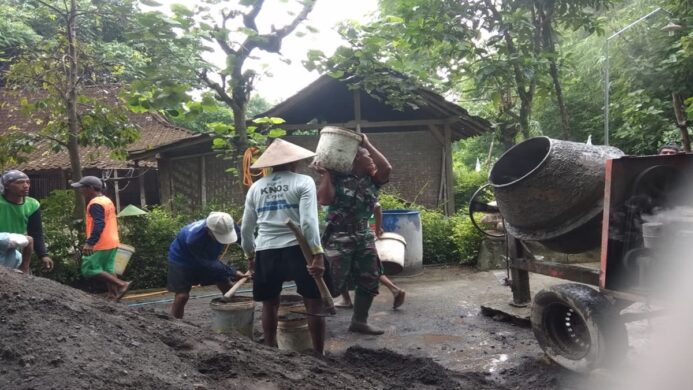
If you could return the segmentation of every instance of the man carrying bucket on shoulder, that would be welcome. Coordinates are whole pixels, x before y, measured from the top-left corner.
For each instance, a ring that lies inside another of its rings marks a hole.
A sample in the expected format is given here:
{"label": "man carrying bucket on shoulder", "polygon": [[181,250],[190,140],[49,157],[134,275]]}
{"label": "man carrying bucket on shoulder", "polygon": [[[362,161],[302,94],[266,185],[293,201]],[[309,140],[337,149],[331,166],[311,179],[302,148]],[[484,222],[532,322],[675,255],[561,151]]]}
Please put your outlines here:
{"label": "man carrying bucket on shoulder", "polygon": [[[319,233],[315,181],[309,176],[295,173],[300,161],[315,156],[313,152],[281,139],[276,139],[250,168],[256,169],[272,167],[272,173],[253,183],[247,194],[241,228],[243,249],[248,259],[248,265],[253,274],[253,300],[262,302],[262,323],[265,345],[277,347],[278,312],[283,282],[294,280],[299,294],[303,296],[304,304],[308,313],[317,314],[323,312],[320,292],[314,278],[326,276],[325,282],[329,289],[331,281],[325,267]],[[308,316],[307,320],[315,353],[322,354],[324,349],[325,329],[325,319],[318,316]],[[305,257],[293,232],[286,224],[287,219],[294,221],[300,228],[312,252],[311,264],[307,267]]]}
{"label": "man carrying bucket on shoulder", "polygon": [[102,180],[94,176],[84,176],[76,183],[71,183],[72,187],[78,189],[87,202],[86,225],[86,231],[87,239],[82,251],[82,256],[80,268],[82,275],[89,278],[95,278],[106,283],[109,293],[109,298],[120,300],[127,292],[131,282],[127,282],[120,279],[115,275],[115,258],[119,241],[118,227],[115,208],[111,200],[101,193],[105,185]]}
{"label": "man carrying bucket on shoulder", "polygon": [[220,261],[228,245],[235,243],[237,239],[234,222],[229,214],[222,212],[211,212],[207,218],[187,225],[181,229],[169,247],[168,262],[167,289],[176,294],[171,308],[171,315],[176,318],[183,318],[190,291],[193,285],[208,285],[215,284],[222,293],[226,293],[231,287],[230,281],[245,276],[244,274],[234,268]]}
{"label": "man carrying bucket on shoulder", "polygon": [[[398,309],[404,302],[406,291],[400,288],[390,279],[384,274],[384,269],[381,262],[379,263],[380,273],[379,279],[380,283],[387,287],[393,295],[393,309]],[[382,208],[379,202],[375,204],[374,211],[374,223],[370,225],[379,240],[384,232],[382,226]],[[353,304],[348,289],[341,292],[341,302],[335,302],[335,307],[347,309],[353,308]]]}
{"label": "man carrying bucket on shoulder", "polygon": [[328,205],[327,224],[323,237],[325,248],[325,255],[332,270],[332,277],[337,293],[345,290],[350,279],[355,285],[354,310],[349,331],[373,335],[384,334],[383,330],[373,327],[367,323],[368,313],[374,299],[378,292],[380,272],[380,265],[375,245],[375,236],[368,223],[377,202],[379,188],[388,182],[392,168],[388,161],[370,142],[365,133],[353,161],[351,173],[343,174],[327,169],[318,163],[313,166],[322,176],[318,190],[318,199],[321,205]]}

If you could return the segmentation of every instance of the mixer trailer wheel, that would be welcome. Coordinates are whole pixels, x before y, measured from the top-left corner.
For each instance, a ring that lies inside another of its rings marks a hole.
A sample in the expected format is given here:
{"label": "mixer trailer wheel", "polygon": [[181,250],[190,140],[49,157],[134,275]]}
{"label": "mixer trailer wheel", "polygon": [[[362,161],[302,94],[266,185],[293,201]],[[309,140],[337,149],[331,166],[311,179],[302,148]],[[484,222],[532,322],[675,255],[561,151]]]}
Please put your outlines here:
{"label": "mixer trailer wheel", "polygon": [[540,346],[551,360],[568,369],[578,372],[589,372],[597,368],[609,366],[623,360],[628,347],[628,340],[625,326],[619,317],[617,308],[601,293],[585,285],[570,283],[552,286],[537,293],[534,298],[531,313],[532,330]]}

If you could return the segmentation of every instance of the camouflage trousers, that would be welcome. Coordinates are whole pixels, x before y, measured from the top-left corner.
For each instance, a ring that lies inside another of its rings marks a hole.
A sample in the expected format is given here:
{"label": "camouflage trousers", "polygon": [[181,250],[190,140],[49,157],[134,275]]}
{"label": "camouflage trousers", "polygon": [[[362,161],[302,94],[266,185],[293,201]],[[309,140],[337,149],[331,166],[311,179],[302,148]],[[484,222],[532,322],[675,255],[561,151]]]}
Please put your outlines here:
{"label": "camouflage trousers", "polygon": [[334,232],[328,236],[323,244],[325,257],[330,265],[335,296],[344,291],[353,283],[356,292],[373,296],[378,295],[379,279],[381,272],[381,265],[378,257],[372,232],[368,231],[361,233]]}

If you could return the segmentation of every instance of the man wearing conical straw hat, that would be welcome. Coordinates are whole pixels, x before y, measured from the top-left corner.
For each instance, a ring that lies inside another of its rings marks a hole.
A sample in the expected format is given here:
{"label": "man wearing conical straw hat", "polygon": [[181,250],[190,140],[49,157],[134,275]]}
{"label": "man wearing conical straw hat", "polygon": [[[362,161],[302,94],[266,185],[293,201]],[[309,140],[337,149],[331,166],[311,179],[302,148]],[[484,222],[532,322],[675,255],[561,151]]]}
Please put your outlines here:
{"label": "man wearing conical straw hat", "polygon": [[[313,152],[281,139],[276,139],[250,168],[257,169],[272,167],[272,173],[253,183],[247,194],[241,228],[241,244],[249,262],[248,266],[253,274],[253,299],[263,303],[262,322],[265,344],[276,347],[279,300],[283,281],[294,280],[299,294],[303,296],[307,312],[317,314],[323,310],[320,292],[313,278],[325,276],[326,285],[331,286],[330,273],[326,272],[318,225],[316,187],[313,178],[295,172],[300,161],[315,156]],[[322,354],[324,349],[325,327],[324,317],[308,316],[307,320],[315,352]],[[287,219],[295,221],[302,231],[311,249],[313,256],[311,265],[306,267],[306,261],[293,233],[285,224]]]}

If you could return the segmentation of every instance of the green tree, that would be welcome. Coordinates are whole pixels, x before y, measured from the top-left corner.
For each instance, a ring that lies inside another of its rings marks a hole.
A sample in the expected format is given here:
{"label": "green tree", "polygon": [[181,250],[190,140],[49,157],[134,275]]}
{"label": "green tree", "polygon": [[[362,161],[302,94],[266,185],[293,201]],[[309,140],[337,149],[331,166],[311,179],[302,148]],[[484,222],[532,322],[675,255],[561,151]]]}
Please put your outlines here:
{"label": "green tree", "polygon": [[[506,148],[513,144],[519,132],[526,138],[530,135],[532,109],[538,90],[555,94],[559,106],[563,106],[556,46],[556,30],[560,25],[596,31],[597,14],[595,10],[611,4],[608,0],[577,0],[547,1],[543,0],[479,1],[467,0],[454,2],[435,0],[382,0],[381,5],[381,19],[365,26],[357,25],[347,26],[343,31],[360,63],[382,62],[395,69],[415,77],[424,83],[444,92],[452,90],[476,98],[486,99],[495,103],[494,118],[498,126],[503,144]],[[566,110],[561,110],[564,114],[564,134],[570,136]],[[319,60],[320,54],[315,53],[312,60]],[[471,80],[472,88],[466,89],[469,84],[464,80]],[[367,73],[358,75],[364,77],[370,77]]]}
{"label": "green tree", "polygon": [[[125,156],[124,146],[136,139],[138,135],[136,128],[128,122],[124,112],[108,102],[85,92],[85,85],[102,82],[118,72],[104,54],[109,51],[95,41],[78,34],[79,25],[78,20],[84,17],[105,20],[129,14],[132,10],[130,1],[106,1],[95,4],[86,0],[59,1],[55,0],[31,0],[23,4],[24,16],[37,14],[46,16],[56,23],[40,24],[47,30],[35,33],[42,38],[31,41],[32,47],[18,46],[19,55],[15,57],[7,75],[8,87],[28,92],[30,97],[21,99],[22,108],[27,115],[33,118],[40,127],[39,131],[30,134],[18,129],[8,135],[8,140],[23,143],[44,140],[50,142],[54,150],[66,149],[70,159],[72,180],[80,180],[82,173],[79,147],[90,145],[98,146],[102,145],[111,148],[116,156]],[[83,202],[79,196],[75,215],[83,215]],[[23,25],[30,25],[34,21],[30,18],[23,21]],[[128,58],[120,58],[120,64],[126,63]]]}
{"label": "green tree", "polygon": [[[251,144],[262,143],[264,139],[254,125],[250,128],[246,125],[255,79],[261,76],[260,71],[252,68],[250,61],[258,50],[279,55],[283,39],[296,30],[313,9],[314,0],[291,1],[293,8],[288,11],[294,17],[283,27],[271,27],[268,32],[260,28],[257,21],[265,4],[265,0],[242,0],[231,3],[223,3],[217,0],[203,0],[190,7],[180,4],[171,5],[171,16],[158,12],[147,12],[138,16],[140,27],[136,34],[143,39],[142,44],[146,44],[151,63],[146,72],[146,79],[135,85],[136,91],[129,103],[135,109],[168,109],[170,113],[177,111],[181,114],[198,114],[206,109],[217,109],[211,97],[198,102],[193,101],[187,93],[191,88],[203,88],[213,92],[213,98],[229,107],[233,115],[233,123],[212,123],[213,130],[219,137],[214,144],[226,149],[236,161],[238,169],[242,163],[239,157]],[[225,66],[219,67],[204,57],[205,53],[217,50],[225,54]],[[142,2],[152,6],[158,5],[156,1],[148,0]],[[275,131],[272,135],[280,134]]]}
{"label": "green tree", "polygon": [[[610,119],[611,143],[630,154],[652,154],[663,144],[681,141],[681,132],[676,126],[672,105],[672,93],[680,96],[682,101],[690,100],[693,80],[690,76],[693,70],[693,33],[690,28],[692,9],[685,1],[660,1],[655,3],[641,0],[631,0],[624,3],[603,16],[610,21],[604,27],[605,33],[609,35],[632,23],[659,6],[671,13],[674,21],[684,27],[670,36],[660,29],[670,21],[666,11],[659,12],[635,25],[625,32],[610,40],[610,90],[611,94]],[[584,141],[591,134],[595,143],[601,143],[604,125],[603,104],[604,36],[587,35],[583,32],[565,31],[562,49],[566,71],[563,78],[566,95],[566,105],[571,114],[575,137]],[[559,136],[558,111],[548,102],[549,96],[541,96],[538,101],[536,118],[545,134],[555,137]]]}

